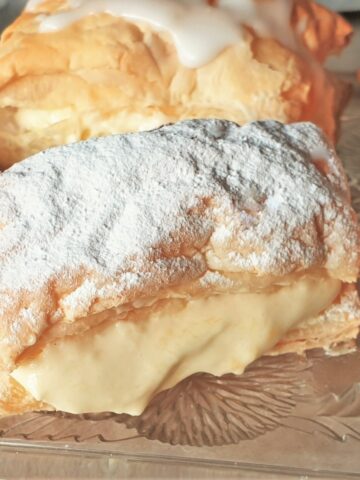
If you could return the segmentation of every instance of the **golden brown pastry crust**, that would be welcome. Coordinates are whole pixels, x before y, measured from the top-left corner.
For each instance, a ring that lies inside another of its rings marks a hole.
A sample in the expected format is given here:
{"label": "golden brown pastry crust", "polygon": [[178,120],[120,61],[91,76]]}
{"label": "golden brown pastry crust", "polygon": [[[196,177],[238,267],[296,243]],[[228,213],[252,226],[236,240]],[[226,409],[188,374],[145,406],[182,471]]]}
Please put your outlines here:
{"label": "golden brown pastry crust", "polygon": [[[315,122],[334,140],[337,132],[337,120],[349,93],[348,88],[326,73],[321,64],[329,54],[338,52],[348,43],[352,28],[340,17],[308,0],[296,0],[293,15],[293,26],[306,25],[302,40],[307,53],[304,59],[272,39],[260,38],[249,28],[245,44],[229,47],[208,65],[195,69],[188,69],[179,63],[174,45],[168,35],[156,32],[145,26],[138,26],[108,15],[98,15],[87,18],[61,31],[49,34],[37,33],[36,13],[25,12],[3,33],[0,50],[0,168],[6,168],[15,162],[46,148],[96,136],[155,128],[163,124],[189,118],[217,118],[231,120],[241,124],[252,120],[273,119],[285,122],[308,120]],[[65,6],[65,1],[49,0],[41,3],[41,11],[52,12]]]}
{"label": "golden brown pastry crust", "polygon": [[6,376],[1,383],[0,398],[0,416],[6,416],[17,415],[33,411],[45,411],[43,410],[52,411],[51,407],[37,401],[20,385],[10,377]]}
{"label": "golden brown pastry crust", "polygon": [[302,353],[306,350],[317,348],[322,348],[335,351],[344,344],[344,349],[354,347],[356,338],[359,332],[360,324],[360,304],[359,295],[356,285],[345,285],[337,301],[322,314],[310,321],[304,322],[288,333],[277,345],[273,350],[273,354],[280,354],[290,352]]}

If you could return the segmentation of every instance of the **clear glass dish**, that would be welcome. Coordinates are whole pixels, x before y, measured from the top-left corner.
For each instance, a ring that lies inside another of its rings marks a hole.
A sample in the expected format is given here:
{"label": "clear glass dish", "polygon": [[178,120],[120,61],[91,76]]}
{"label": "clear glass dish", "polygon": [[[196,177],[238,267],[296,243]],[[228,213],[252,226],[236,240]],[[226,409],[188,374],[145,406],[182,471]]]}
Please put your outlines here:
{"label": "clear glass dish", "polygon": [[[194,375],[174,388],[157,396],[141,417],[109,414],[78,416],[36,413],[0,419],[0,474],[9,476],[93,478],[119,476],[156,478],[183,477],[210,478],[291,478],[310,475],[322,478],[360,478],[360,341],[359,348],[350,354],[330,357],[321,351],[310,351],[303,357],[292,355],[262,358],[248,368],[242,376],[229,375],[219,378],[203,374]],[[350,177],[355,207],[360,214],[360,89],[355,89],[355,94],[344,116],[339,151]],[[36,465],[42,465],[41,473]]]}
{"label": "clear glass dish", "polygon": [[341,0],[318,0],[318,3],[321,3],[332,9],[337,10],[342,12],[346,12],[351,11],[360,10],[360,0],[345,0],[347,1]]}
{"label": "clear glass dish", "polygon": [[[48,455],[56,450],[57,456],[77,453],[88,458],[111,454],[113,458],[122,458],[140,465],[157,462],[161,465],[190,463],[203,468],[207,465],[224,469],[247,469],[257,471],[298,475],[315,475],[327,478],[360,478],[360,348],[350,354],[329,357],[322,351],[310,351],[303,357],[292,355],[262,358],[249,367],[242,376],[229,375],[219,378],[203,374],[194,375],[172,389],[157,396],[141,417],[109,414],[74,416],[59,413],[55,414],[32,413],[23,416],[0,419],[0,446],[21,449],[39,448]],[[360,165],[358,153],[360,149],[360,95],[356,93],[343,118],[343,129],[339,150],[351,179],[355,206],[360,212]]]}

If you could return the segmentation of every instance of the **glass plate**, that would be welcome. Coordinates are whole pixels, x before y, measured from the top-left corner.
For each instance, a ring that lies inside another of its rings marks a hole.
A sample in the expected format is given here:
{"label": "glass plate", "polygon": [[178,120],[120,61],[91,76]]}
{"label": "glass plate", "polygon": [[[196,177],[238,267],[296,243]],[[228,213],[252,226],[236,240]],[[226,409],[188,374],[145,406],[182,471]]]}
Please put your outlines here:
{"label": "glass plate", "polygon": [[[195,464],[255,469],[280,473],[313,474],[342,478],[360,478],[360,352],[359,348],[350,354],[330,357],[320,350],[308,352],[306,356],[288,355],[262,358],[252,364],[241,377],[230,374],[219,378],[206,374],[193,375],[170,390],[160,393],[140,417],[110,414],[73,416],[61,413],[36,413],[0,419],[0,446],[23,448],[38,447],[50,452],[79,452],[89,455],[104,453],[145,461],[191,462]],[[343,118],[343,128],[339,149],[350,177],[355,207],[360,211],[360,166],[358,153],[360,145],[360,96],[357,90]]]}
{"label": "glass plate", "polygon": [[[325,478],[360,478],[360,351],[360,347],[350,354],[330,357],[320,350],[308,352],[306,356],[286,355],[275,357],[263,357],[249,367],[242,376],[228,375],[219,378],[206,374],[193,375],[172,389],[159,394],[140,417],[110,414],[73,416],[60,413],[36,413],[0,419],[0,464],[6,461],[5,452],[40,450],[46,459],[63,457],[63,467],[69,454],[79,454],[82,459],[102,458],[106,455],[143,465],[158,463],[162,465],[195,465],[199,467],[220,468],[221,476],[227,471],[243,469],[276,474],[309,475]],[[354,206],[360,213],[360,164],[359,160],[360,142],[360,90],[355,88],[353,98],[343,117],[343,125],[339,151],[350,177]],[[108,461],[102,473],[108,475],[113,467]],[[143,474],[149,476],[149,468],[144,466]]]}
{"label": "glass plate", "polygon": [[323,4],[330,8],[343,12],[360,10],[360,0],[317,0],[318,2]]}

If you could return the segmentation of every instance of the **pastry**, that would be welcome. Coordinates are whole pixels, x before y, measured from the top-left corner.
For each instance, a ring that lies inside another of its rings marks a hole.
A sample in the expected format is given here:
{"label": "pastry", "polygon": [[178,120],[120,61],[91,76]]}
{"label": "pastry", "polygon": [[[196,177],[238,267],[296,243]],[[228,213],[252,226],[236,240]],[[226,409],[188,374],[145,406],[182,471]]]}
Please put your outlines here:
{"label": "pastry", "polygon": [[221,118],[241,124],[254,120],[273,119],[287,123],[302,120],[313,121],[326,132],[330,139],[335,140],[339,115],[348,97],[348,87],[325,71],[322,65],[329,55],[340,51],[350,40],[351,28],[343,18],[310,0],[220,0],[216,1],[188,0],[46,0],[29,2],[27,9],[3,34],[0,46],[0,168],[4,169],[16,162],[46,148],[108,134],[147,130],[182,119],[203,118]]}
{"label": "pastry", "polygon": [[0,368],[2,375],[0,408],[4,414],[36,409],[55,409],[75,413],[110,411],[139,414],[156,392],[172,386],[194,372],[204,371],[219,375],[231,372],[240,374],[249,363],[266,352],[299,351],[316,346],[330,349],[355,338],[360,324],[360,308],[354,286],[359,274],[359,227],[350,203],[348,185],[339,160],[319,128],[309,123],[286,125],[273,121],[256,122],[243,127],[221,120],[192,120],[146,132],[106,137],[47,150],[12,167],[0,176]]}

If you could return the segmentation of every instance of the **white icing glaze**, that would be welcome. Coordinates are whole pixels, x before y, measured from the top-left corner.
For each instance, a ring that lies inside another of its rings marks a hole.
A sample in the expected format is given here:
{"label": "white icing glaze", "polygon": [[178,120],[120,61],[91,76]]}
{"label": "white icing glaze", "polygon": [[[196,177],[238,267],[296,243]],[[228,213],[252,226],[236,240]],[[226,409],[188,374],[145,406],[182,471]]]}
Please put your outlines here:
{"label": "white icing glaze", "polygon": [[42,0],[28,0],[27,4],[26,2],[25,10],[31,12],[36,10],[39,5],[44,1]]}
{"label": "white icing glaze", "polygon": [[226,47],[240,42],[243,37],[243,30],[241,25],[246,25],[254,29],[259,35],[274,38],[293,49],[297,48],[296,38],[291,28],[290,21],[293,4],[293,0],[270,0],[266,2],[259,2],[255,0],[219,0],[218,8],[210,7],[205,0],[76,0],[72,5],[71,10],[39,18],[39,32],[53,32],[63,29],[87,16],[102,13],[107,13],[114,16],[122,17],[131,21],[149,23],[156,29],[167,32],[172,36],[181,62],[186,66],[192,68],[198,67],[212,60]]}
{"label": "white icing glaze", "polygon": [[341,289],[341,282],[324,278],[305,278],[271,293],[226,294],[185,302],[181,300],[174,301],[153,313],[148,317],[123,320],[81,336],[63,339],[47,346],[41,354],[19,367],[12,375],[37,399],[44,401],[59,410],[76,413],[111,411],[119,413],[140,414],[151,398],[159,391],[173,386],[184,378],[196,372],[207,372],[218,375],[231,372],[240,374],[248,364],[275,345],[290,328],[299,322],[313,317],[331,304]]}
{"label": "white icing glaze", "polygon": [[[45,0],[28,0],[25,6],[25,11],[31,12],[35,12],[40,9],[38,8],[43,4]],[[83,0],[67,0],[67,6],[71,8],[76,8],[80,6],[82,4]]]}
{"label": "white icing glaze", "polygon": [[301,49],[298,44],[295,34],[291,26],[291,17],[294,4],[294,0],[273,0],[260,2],[256,0],[218,0],[219,7],[225,10],[237,23],[246,25],[254,29],[259,36],[266,37],[275,38],[284,45],[297,51]]}

